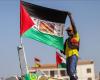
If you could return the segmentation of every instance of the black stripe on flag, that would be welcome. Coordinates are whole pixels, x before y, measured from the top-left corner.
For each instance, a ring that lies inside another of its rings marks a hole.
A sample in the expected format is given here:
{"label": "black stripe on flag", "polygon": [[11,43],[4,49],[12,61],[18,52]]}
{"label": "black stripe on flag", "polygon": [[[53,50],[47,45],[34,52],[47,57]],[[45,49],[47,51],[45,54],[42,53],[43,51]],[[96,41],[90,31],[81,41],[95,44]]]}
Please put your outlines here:
{"label": "black stripe on flag", "polygon": [[62,11],[54,9],[44,7],[37,5],[33,4],[23,1],[21,1],[25,8],[28,12],[30,15],[31,16],[44,20],[50,21],[53,22],[61,23],[65,23],[65,20],[67,16],[67,11],[65,12],[66,11]]}

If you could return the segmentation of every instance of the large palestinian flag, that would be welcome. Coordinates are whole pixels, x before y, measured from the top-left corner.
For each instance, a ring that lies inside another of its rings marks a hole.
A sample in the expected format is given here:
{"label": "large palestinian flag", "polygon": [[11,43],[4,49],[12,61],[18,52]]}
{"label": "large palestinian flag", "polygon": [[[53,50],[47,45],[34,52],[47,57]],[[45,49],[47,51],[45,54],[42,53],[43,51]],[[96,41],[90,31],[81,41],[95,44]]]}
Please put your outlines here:
{"label": "large palestinian flag", "polygon": [[27,2],[21,1],[20,8],[20,33],[21,37],[24,36],[22,37],[27,37],[38,41],[46,44],[52,46],[61,50],[63,50],[63,30],[65,21],[67,14],[67,12],[56,10],[40,6],[32,4]]}

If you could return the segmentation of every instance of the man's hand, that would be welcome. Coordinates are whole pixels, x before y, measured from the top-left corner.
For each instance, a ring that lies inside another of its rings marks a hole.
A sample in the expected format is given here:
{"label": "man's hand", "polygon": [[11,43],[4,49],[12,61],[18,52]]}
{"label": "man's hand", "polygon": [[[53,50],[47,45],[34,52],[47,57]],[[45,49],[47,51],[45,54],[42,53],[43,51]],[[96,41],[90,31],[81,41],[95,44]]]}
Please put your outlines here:
{"label": "man's hand", "polygon": [[68,16],[71,16],[71,13],[69,11],[67,12]]}
{"label": "man's hand", "polygon": [[61,53],[64,53],[62,52],[64,51],[60,50]]}
{"label": "man's hand", "polygon": [[64,51],[60,50],[61,53],[65,55]]}

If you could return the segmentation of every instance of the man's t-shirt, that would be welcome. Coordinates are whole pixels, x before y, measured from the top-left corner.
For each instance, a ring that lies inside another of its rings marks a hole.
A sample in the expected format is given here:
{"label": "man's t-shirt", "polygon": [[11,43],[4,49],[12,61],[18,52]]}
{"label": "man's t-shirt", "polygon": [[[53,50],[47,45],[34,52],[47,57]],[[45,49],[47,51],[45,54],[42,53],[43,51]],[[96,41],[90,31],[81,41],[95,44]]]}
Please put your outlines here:
{"label": "man's t-shirt", "polygon": [[[66,46],[65,51],[66,57],[71,57],[69,56],[76,55],[78,57],[79,57],[79,53],[77,48],[72,49],[68,47],[68,42],[67,40],[65,44]],[[76,34],[74,34],[73,38],[75,38],[71,41],[79,43],[80,39],[78,32],[77,34],[76,32]]]}

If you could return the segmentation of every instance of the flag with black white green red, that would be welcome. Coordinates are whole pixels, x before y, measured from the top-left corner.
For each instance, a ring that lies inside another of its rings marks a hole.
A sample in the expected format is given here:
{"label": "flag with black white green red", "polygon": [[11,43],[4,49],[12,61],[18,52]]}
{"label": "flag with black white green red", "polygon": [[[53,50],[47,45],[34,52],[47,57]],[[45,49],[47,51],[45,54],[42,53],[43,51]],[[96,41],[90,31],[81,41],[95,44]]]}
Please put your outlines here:
{"label": "flag with black white green red", "polygon": [[21,0],[20,9],[20,36],[27,37],[38,41],[43,43],[54,47],[60,50],[63,50],[63,30],[65,22],[67,16],[67,12],[54,9],[44,7],[40,6],[30,3],[22,1]]}
{"label": "flag with black white green red", "polygon": [[66,68],[66,59],[57,52],[56,53],[56,63],[58,68]]}

